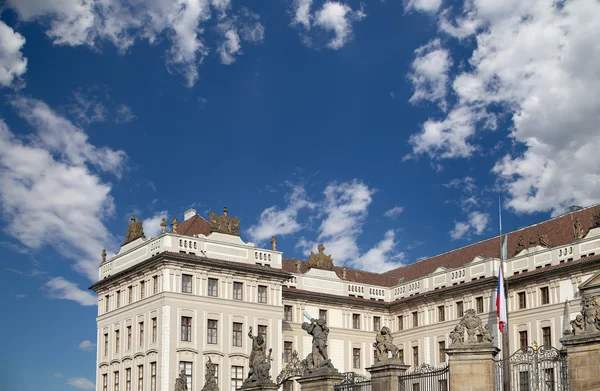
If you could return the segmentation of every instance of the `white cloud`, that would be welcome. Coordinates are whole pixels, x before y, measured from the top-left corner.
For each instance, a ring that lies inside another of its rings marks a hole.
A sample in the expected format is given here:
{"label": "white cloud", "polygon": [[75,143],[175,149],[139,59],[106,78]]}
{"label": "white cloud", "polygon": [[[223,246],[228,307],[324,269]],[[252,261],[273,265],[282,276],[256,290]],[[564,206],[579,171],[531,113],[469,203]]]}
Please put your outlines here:
{"label": "white cloud", "polygon": [[352,23],[364,19],[367,15],[361,10],[353,11],[348,5],[333,1],[327,1],[315,15],[315,20],[314,24],[326,30],[332,31],[334,35],[333,39],[328,43],[328,47],[332,49],[341,49],[352,37]]}
{"label": "white cloud", "polygon": [[577,0],[558,2],[551,0],[511,1],[480,0],[466,1],[458,12],[440,11],[439,17],[441,34],[460,39],[468,38],[477,45],[469,55],[467,69],[453,78],[451,85],[457,101],[442,120],[429,119],[425,124],[423,132],[411,138],[414,154],[426,153],[434,158],[469,157],[479,148],[474,142],[486,134],[480,130],[495,127],[495,117],[486,112],[495,112],[509,120],[510,137],[518,147],[496,162],[493,171],[509,194],[508,206],[516,211],[530,213],[542,211],[561,213],[571,204],[588,205],[598,201],[600,190],[600,177],[596,169],[600,164],[600,155],[594,152],[600,148],[600,73],[600,48],[595,37],[600,36],[600,4],[594,0]]}
{"label": "white cloud", "polygon": [[468,231],[470,227],[468,223],[462,222],[456,222],[455,225],[454,229],[450,231],[450,235],[452,239],[459,239],[463,237]]}
{"label": "white cloud", "polygon": [[405,8],[408,10],[414,9],[415,10],[425,12],[434,12],[438,11],[442,3],[442,0],[409,0],[405,2]]}
{"label": "white cloud", "polygon": [[137,119],[137,117],[134,113],[132,109],[128,106],[124,104],[121,104],[117,107],[116,112],[116,116],[115,120],[117,124],[123,124],[128,123],[136,119]]}
{"label": "white cloud", "polygon": [[456,178],[447,183],[443,184],[444,187],[451,188],[456,188],[466,193],[471,193],[477,189],[474,178],[468,176],[460,178]]}
{"label": "white cloud", "polygon": [[280,235],[286,235],[294,233],[300,230],[303,226],[298,221],[298,213],[304,209],[314,209],[315,205],[313,202],[309,201],[306,195],[305,190],[302,186],[294,186],[291,193],[286,195],[287,206],[282,210],[276,206],[272,206],[262,211],[258,223],[252,226],[248,230],[248,234],[253,241],[260,242],[269,239],[273,236]]}
{"label": "white cloud", "polygon": [[259,43],[263,41],[264,37],[264,27],[259,21],[259,15],[243,7],[239,14],[219,24],[217,28],[221,36],[221,40],[217,48],[222,63],[228,65],[236,61],[236,55],[242,55],[242,40],[252,43]]}
{"label": "white cloud", "polygon": [[437,102],[442,110],[446,110],[447,105],[446,101],[447,87],[449,76],[449,72],[452,62],[449,51],[441,47],[441,42],[438,38],[415,50],[416,57],[411,66],[411,71],[409,76],[414,88],[414,92],[409,102],[415,103],[426,100],[433,102]]}
{"label": "white cloud", "polygon": [[80,90],[73,93],[72,103],[67,106],[67,109],[76,120],[83,125],[88,125],[97,122],[102,122],[106,120],[108,113],[108,111],[102,100],[106,100],[106,91],[101,88],[93,88],[86,92]]}
{"label": "white cloud", "polygon": [[89,340],[83,340],[78,346],[79,349],[89,351],[93,351],[95,348],[96,346],[97,345]]}
{"label": "white cloud", "polygon": [[152,217],[148,219],[144,219],[142,223],[145,236],[150,238],[151,237],[155,237],[161,234],[162,230],[160,225],[163,218],[168,219],[168,211],[162,211],[157,213]]}
{"label": "white cloud", "polygon": [[70,385],[76,388],[81,389],[93,389],[95,388],[95,384],[91,381],[86,378],[81,377],[78,377],[74,378],[69,378],[67,382]]}
{"label": "white cloud", "polygon": [[488,214],[476,211],[474,211],[468,214],[468,221],[464,222],[456,222],[454,228],[450,231],[450,235],[452,239],[458,239],[462,238],[466,236],[471,232],[477,235],[483,234],[489,222],[489,216]]}
{"label": "white cloud", "polygon": [[294,7],[292,24],[299,24],[303,26],[307,30],[309,30],[311,26],[311,21],[312,17],[310,13],[310,8],[312,4],[312,0],[294,0]]}
{"label": "white cloud", "polygon": [[217,50],[220,55],[221,61],[222,63],[227,65],[232,64],[235,60],[235,55],[240,53],[241,47],[240,38],[235,27],[228,23],[220,26],[220,28],[223,32],[222,31],[223,38],[222,42],[218,46]]}
{"label": "white cloud", "polygon": [[405,259],[405,254],[397,251],[397,243],[395,240],[395,234],[393,230],[388,230],[385,234],[384,239],[381,241],[374,247],[361,256],[357,261],[353,263],[354,266],[365,270],[375,270],[378,272],[383,272],[402,266],[398,263]]}
{"label": "white cloud", "polygon": [[50,298],[58,299],[71,300],[76,302],[83,306],[92,306],[97,304],[97,300],[96,296],[87,290],[82,289],[76,284],[67,280],[62,277],[54,277],[47,282],[43,287],[44,290]]}
{"label": "white cloud", "polygon": [[400,206],[394,206],[394,207],[388,210],[384,213],[384,217],[393,218],[395,218],[401,214],[404,210],[404,208]]}
{"label": "white cloud", "polygon": [[24,37],[7,25],[2,21],[0,21],[0,85],[6,87],[12,86],[26,72],[27,66],[27,58],[23,57],[21,50],[26,41]]}

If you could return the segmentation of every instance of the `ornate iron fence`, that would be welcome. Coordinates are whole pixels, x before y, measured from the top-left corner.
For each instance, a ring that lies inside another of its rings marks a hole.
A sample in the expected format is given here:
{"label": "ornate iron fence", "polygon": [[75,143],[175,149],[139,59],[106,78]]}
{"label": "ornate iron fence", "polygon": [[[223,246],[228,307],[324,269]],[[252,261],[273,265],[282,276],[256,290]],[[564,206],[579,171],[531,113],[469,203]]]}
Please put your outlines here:
{"label": "ornate iron fence", "polygon": [[342,374],[342,379],[340,384],[334,386],[334,391],[371,391],[371,380],[368,380],[365,376],[357,374],[353,372],[347,372]]}
{"label": "ornate iron fence", "polygon": [[448,365],[439,368],[435,368],[427,364],[422,364],[413,371],[401,376],[399,376],[399,391],[449,391],[449,369]]}

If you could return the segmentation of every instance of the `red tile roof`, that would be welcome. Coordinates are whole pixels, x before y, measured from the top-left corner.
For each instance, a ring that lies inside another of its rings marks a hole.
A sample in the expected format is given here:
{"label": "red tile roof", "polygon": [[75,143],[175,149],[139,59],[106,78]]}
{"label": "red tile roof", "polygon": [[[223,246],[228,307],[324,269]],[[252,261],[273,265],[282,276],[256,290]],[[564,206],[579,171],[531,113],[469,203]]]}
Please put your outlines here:
{"label": "red tile roof", "polygon": [[196,214],[191,218],[180,223],[177,228],[177,233],[181,235],[192,236],[200,234],[207,235],[210,233],[210,226],[206,220],[201,216]]}

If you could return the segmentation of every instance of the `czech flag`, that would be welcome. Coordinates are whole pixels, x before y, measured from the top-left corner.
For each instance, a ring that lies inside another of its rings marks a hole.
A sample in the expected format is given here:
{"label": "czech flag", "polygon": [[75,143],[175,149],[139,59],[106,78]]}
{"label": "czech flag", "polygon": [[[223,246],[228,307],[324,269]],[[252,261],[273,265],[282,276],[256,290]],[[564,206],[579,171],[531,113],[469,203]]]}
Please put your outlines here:
{"label": "czech flag", "polygon": [[502,271],[502,267],[500,267],[498,281],[497,295],[496,302],[496,312],[498,319],[498,325],[500,333],[503,333],[504,326],[507,322],[506,301],[504,286],[504,279]]}

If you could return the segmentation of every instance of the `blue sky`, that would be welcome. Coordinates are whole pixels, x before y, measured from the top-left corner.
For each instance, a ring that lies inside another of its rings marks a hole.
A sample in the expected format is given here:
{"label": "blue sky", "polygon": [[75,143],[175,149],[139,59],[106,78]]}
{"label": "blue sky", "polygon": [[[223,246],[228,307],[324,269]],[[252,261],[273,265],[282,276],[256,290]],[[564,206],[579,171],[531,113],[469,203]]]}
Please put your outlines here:
{"label": "blue sky", "polygon": [[380,272],[498,234],[498,197],[504,199],[503,225],[509,231],[560,214],[573,204],[585,206],[598,202],[600,154],[600,88],[599,5],[595,0],[475,1],[412,0],[354,1],[291,0],[274,2],[214,0],[142,1],[133,0],[61,1],[8,0],[0,10],[0,199],[2,209],[0,302],[9,316],[0,327],[8,341],[1,364],[0,389],[87,389],[95,380],[95,296],[86,289],[93,282],[103,247],[111,254],[119,250],[130,214],[143,218],[147,235],[157,234],[162,216],[181,218],[190,206],[203,215],[226,206],[241,219],[244,239],[265,246],[273,234],[286,257],[302,258],[322,241],[337,264]]}

